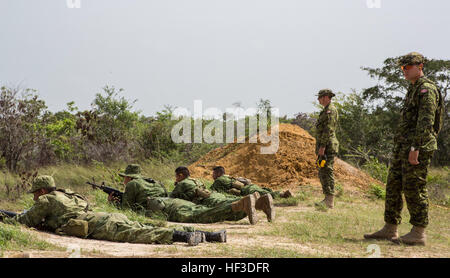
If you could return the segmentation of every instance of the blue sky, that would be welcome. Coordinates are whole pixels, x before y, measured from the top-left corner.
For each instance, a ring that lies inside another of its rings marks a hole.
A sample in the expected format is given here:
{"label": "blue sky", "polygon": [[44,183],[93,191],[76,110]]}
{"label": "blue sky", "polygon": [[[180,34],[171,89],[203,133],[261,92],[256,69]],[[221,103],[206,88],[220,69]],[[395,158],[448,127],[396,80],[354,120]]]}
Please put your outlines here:
{"label": "blue sky", "polygon": [[325,0],[307,1],[285,0],[81,0],[81,8],[68,8],[66,0],[0,0],[0,83],[37,89],[52,111],[63,110],[67,102],[74,101],[80,109],[88,109],[96,93],[106,84],[125,89],[123,95],[129,99],[138,99],[135,107],[147,115],[152,115],[166,104],[192,109],[194,100],[203,100],[203,108],[216,107],[223,110],[238,101],[245,107],[253,107],[259,98],[269,99],[284,114],[291,116],[298,112],[314,112],[315,95],[319,89],[328,88],[346,93],[370,86],[375,83],[359,67],[364,66],[379,67],[385,58],[397,56],[413,51],[418,51],[431,58],[449,59],[450,39],[448,29],[450,25],[450,2],[439,0],[423,1],[413,0],[379,1],[381,8],[369,8],[366,0]]}

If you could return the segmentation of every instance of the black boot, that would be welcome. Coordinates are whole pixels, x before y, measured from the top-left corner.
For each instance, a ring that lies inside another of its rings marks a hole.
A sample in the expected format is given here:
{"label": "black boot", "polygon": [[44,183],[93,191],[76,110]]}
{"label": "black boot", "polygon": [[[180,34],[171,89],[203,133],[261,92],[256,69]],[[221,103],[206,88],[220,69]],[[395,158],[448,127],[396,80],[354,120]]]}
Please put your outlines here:
{"label": "black boot", "polygon": [[173,233],[173,242],[187,242],[189,246],[195,246],[199,244],[202,240],[203,236],[202,233],[196,232],[192,232],[176,231],[176,229]]}
{"label": "black boot", "polygon": [[226,230],[222,230],[218,232],[214,232],[198,231],[197,229],[197,232],[201,232],[205,236],[206,242],[220,242],[222,243],[227,241],[227,237]]}

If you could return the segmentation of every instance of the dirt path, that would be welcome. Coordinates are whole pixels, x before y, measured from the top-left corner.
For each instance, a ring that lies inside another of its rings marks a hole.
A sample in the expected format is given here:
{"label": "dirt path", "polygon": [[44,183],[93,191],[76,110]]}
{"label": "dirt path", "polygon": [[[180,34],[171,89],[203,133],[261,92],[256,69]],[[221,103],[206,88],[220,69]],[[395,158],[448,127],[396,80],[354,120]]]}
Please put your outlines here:
{"label": "dirt path", "polygon": [[[46,241],[59,247],[67,251],[40,251],[18,252],[6,252],[4,257],[29,257],[33,258],[44,257],[72,257],[76,256],[83,257],[223,257],[223,247],[230,251],[229,256],[245,257],[244,253],[247,248],[263,247],[268,248],[278,247],[313,255],[319,254],[323,256],[331,255],[330,250],[336,256],[336,252],[325,247],[318,249],[309,245],[301,244],[295,242],[287,238],[278,238],[270,237],[270,240],[264,236],[254,235],[269,227],[270,224],[263,213],[258,212],[259,220],[257,225],[251,226],[246,219],[236,222],[226,222],[215,224],[182,224],[188,226],[194,226],[199,229],[210,230],[216,230],[227,229],[227,244],[207,243],[202,243],[195,247],[190,247],[183,243],[175,243],[171,245],[153,245],[143,244],[121,243],[89,239],[82,239],[74,237],[60,236],[50,233],[25,229],[30,233],[40,239]],[[290,211],[301,211],[314,209],[306,207],[276,207],[276,213],[281,215],[283,210]],[[277,217],[277,222],[283,221],[287,221],[283,216]]]}
{"label": "dirt path", "polygon": [[[318,237],[301,243],[288,236],[284,237],[277,233],[272,233],[273,228],[283,224],[288,224],[299,217],[304,213],[315,213],[316,209],[312,206],[312,202],[300,202],[299,206],[283,207],[276,207],[276,219],[274,223],[267,222],[265,215],[258,211],[259,222],[255,225],[250,225],[247,219],[235,222],[223,222],[215,224],[181,224],[188,226],[194,226],[200,230],[217,231],[223,229],[227,230],[227,244],[209,243],[202,243],[192,248],[183,243],[175,243],[171,245],[157,245],[122,243],[69,237],[23,228],[25,230],[40,239],[62,248],[58,251],[45,251],[5,252],[5,257],[29,257],[33,258],[46,257],[55,257],[59,258],[70,257],[151,257],[165,258],[174,257],[265,257],[269,256],[278,257],[367,257],[366,248],[371,244],[379,244],[385,257],[437,257],[448,256],[450,252],[447,245],[433,244],[425,249],[418,247],[411,248],[392,245],[392,243],[366,242],[357,237],[349,238],[347,242],[334,242]],[[340,212],[336,209],[330,213],[335,214]],[[344,212],[344,201],[341,205]]]}

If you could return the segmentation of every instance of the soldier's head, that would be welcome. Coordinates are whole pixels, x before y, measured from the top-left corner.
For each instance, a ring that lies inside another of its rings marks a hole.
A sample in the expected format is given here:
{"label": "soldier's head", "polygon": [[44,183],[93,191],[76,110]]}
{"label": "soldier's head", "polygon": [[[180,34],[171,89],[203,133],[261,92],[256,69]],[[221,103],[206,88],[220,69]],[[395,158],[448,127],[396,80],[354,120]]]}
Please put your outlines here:
{"label": "soldier's head", "polygon": [[398,64],[401,68],[403,72],[405,79],[410,80],[408,81],[414,82],[424,75],[423,73],[423,69],[425,61],[425,59],[423,55],[417,52],[412,52],[398,58]]}
{"label": "soldier's head", "polygon": [[140,165],[136,164],[131,164],[127,166],[124,172],[120,173],[119,172],[119,176],[123,177],[124,179],[123,183],[126,185],[127,183],[136,178],[141,178],[141,169]]}
{"label": "soldier's head", "polygon": [[176,168],[175,173],[176,182],[179,182],[189,177],[190,175],[189,169],[188,168],[183,166],[180,166]]}
{"label": "soldier's head", "polygon": [[333,90],[327,89],[323,89],[318,92],[317,96],[320,104],[325,107],[326,106],[331,102],[331,99],[336,95],[331,91]]}
{"label": "soldier's head", "polygon": [[217,166],[213,168],[213,178],[214,180],[221,176],[225,174],[225,170],[224,167],[220,166]]}
{"label": "soldier's head", "polygon": [[52,176],[42,175],[41,176],[37,176],[33,181],[31,190],[27,193],[31,193],[34,194],[34,201],[37,201],[40,196],[47,194],[55,190],[56,188],[54,180]]}

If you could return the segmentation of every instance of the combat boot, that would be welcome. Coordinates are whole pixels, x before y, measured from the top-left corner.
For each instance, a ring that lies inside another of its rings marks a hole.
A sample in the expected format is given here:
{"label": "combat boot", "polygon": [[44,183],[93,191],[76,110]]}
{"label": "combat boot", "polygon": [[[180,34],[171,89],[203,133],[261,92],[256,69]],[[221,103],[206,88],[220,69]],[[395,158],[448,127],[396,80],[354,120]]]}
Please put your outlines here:
{"label": "combat boot", "polygon": [[403,243],[409,245],[425,245],[426,241],[425,228],[416,226],[413,226],[413,227],[410,232],[398,238],[394,238],[392,241],[396,243]]}
{"label": "combat boot", "polygon": [[226,230],[222,230],[218,232],[210,232],[202,231],[198,231],[196,232],[201,232],[205,237],[205,241],[208,242],[219,242],[223,243],[227,241],[227,237]]}
{"label": "combat boot", "polygon": [[244,211],[247,215],[249,219],[250,224],[254,225],[258,222],[255,206],[255,196],[253,195],[244,196],[241,200],[231,203],[232,211],[236,212],[240,211]]}
{"label": "combat boot", "polygon": [[259,192],[255,192],[251,194],[255,197],[255,202],[257,202],[257,201],[261,196]]}
{"label": "combat boot", "polygon": [[334,195],[329,195],[328,193],[325,197],[324,202],[325,200],[325,205],[329,208],[331,209],[334,208]]}
{"label": "combat boot", "polygon": [[195,246],[202,242],[203,236],[204,235],[200,232],[192,232],[176,231],[176,229],[173,233],[173,237],[172,241],[175,242],[184,242],[188,243],[189,246]]}
{"label": "combat boot", "polygon": [[257,210],[261,210],[266,214],[267,218],[268,221],[271,222],[274,220],[275,216],[275,212],[273,204],[273,198],[270,194],[266,194],[262,196],[256,201],[255,207]]}
{"label": "combat boot", "polygon": [[281,198],[288,198],[293,196],[292,192],[289,190],[287,190],[282,193],[280,195]]}
{"label": "combat boot", "polygon": [[386,223],[382,229],[378,231],[371,234],[364,234],[364,238],[367,239],[372,239],[387,240],[391,240],[394,238],[398,238],[398,236],[397,225],[393,224]]}

